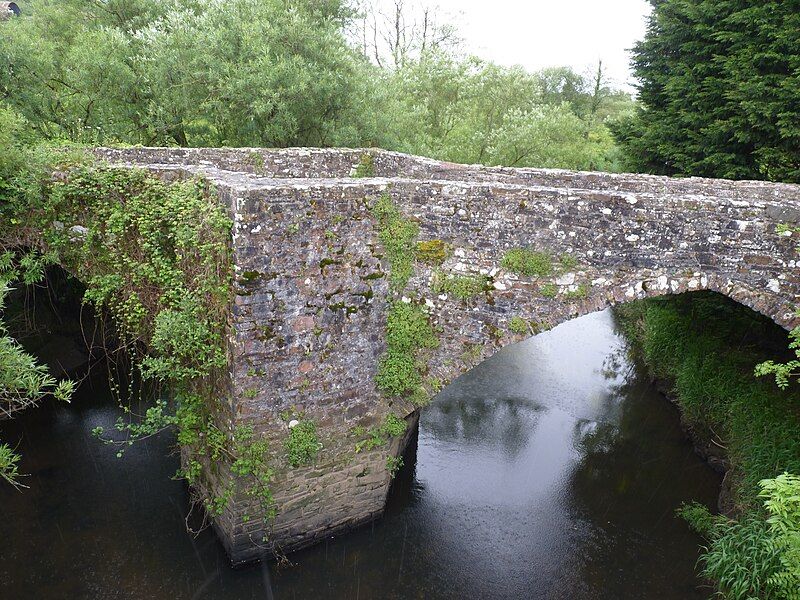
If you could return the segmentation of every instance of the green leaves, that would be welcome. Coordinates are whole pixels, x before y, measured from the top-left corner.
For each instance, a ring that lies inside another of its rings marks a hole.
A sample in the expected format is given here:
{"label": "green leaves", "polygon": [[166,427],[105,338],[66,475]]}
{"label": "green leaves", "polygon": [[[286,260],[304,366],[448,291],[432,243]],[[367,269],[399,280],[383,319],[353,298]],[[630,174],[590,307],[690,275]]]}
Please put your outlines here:
{"label": "green leaves", "polygon": [[427,316],[421,306],[396,300],[390,307],[387,317],[387,350],[379,361],[378,372],[375,379],[378,389],[391,396],[412,395],[423,383],[422,377],[426,367],[419,354],[426,348],[436,348],[439,343]]}
{"label": "green leaves", "polygon": [[655,5],[646,38],[635,46],[634,70],[641,83],[639,96],[643,107],[634,118],[616,125],[614,129],[634,168],[660,174],[694,175],[738,179],[766,179],[791,182],[800,182],[800,55],[800,14],[793,3],[774,0],[756,3],[743,3],[736,0],[666,0]]}
{"label": "green leaves", "polygon": [[285,443],[285,447],[288,461],[291,466],[296,467],[311,463],[316,457],[322,446],[317,437],[315,421],[309,420],[302,420],[289,429],[289,436]]}
{"label": "green leaves", "polygon": [[379,238],[385,249],[387,258],[390,264],[390,281],[393,292],[401,291],[406,285],[413,273],[417,249],[416,242],[420,227],[414,222],[404,217],[394,204],[388,193],[384,193],[377,200],[371,211],[378,222]]}
{"label": "green leaves", "polygon": [[774,375],[777,386],[782,389],[786,389],[789,385],[790,378],[797,376],[800,371],[800,327],[797,327],[789,333],[790,339],[789,348],[795,352],[797,358],[782,363],[769,360],[757,364],[754,371],[756,376]]}
{"label": "green leaves", "polygon": [[8,483],[17,488],[27,487],[19,482],[20,474],[18,468],[18,463],[21,457],[14,450],[4,443],[0,443],[0,477]]}

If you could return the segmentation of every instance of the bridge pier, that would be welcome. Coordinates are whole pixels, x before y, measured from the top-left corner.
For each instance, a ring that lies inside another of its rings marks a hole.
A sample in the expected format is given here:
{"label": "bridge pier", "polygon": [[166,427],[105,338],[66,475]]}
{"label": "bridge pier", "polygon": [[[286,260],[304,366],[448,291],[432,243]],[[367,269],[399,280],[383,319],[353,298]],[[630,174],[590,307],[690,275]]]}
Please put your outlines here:
{"label": "bridge pier", "polygon": [[[792,228],[800,219],[800,187],[783,184],[460,166],[384,151],[284,149],[98,149],[97,156],[113,164],[141,167],[167,178],[201,175],[212,182],[234,221],[232,240],[235,280],[228,335],[230,425],[249,424],[269,443],[276,516],[267,524],[251,515],[259,510],[254,500],[239,492],[214,524],[234,563],[247,562],[270,552],[290,552],[381,515],[393,471],[418,418],[420,397],[390,396],[375,383],[387,344],[387,315],[394,303],[406,303],[424,315],[438,344],[416,352],[421,387],[429,395],[503,346],[572,318],[616,304],[650,296],[708,289],[722,293],[790,328],[798,324],[797,232]],[[416,233],[412,260],[408,279],[400,287],[389,284],[400,262],[387,245],[398,232],[384,233],[373,207],[387,199]],[[292,464],[286,447],[294,422],[313,422],[320,449],[308,464]],[[515,268],[507,253],[522,249],[535,254],[536,269]],[[404,433],[386,425],[394,416],[409,423]],[[224,467],[216,475],[222,481],[232,476]]]}

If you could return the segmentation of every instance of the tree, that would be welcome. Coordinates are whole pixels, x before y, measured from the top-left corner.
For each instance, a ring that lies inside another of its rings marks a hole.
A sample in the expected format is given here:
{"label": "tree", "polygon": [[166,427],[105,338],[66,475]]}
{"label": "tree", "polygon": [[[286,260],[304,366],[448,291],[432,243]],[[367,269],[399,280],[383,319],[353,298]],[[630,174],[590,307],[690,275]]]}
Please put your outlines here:
{"label": "tree", "polygon": [[379,67],[398,69],[430,52],[451,52],[457,49],[461,41],[456,29],[452,24],[442,23],[440,12],[436,7],[422,3],[414,3],[407,0],[391,0],[386,8],[381,8],[378,2],[362,2],[359,19],[353,36],[358,42],[365,57],[375,62]]}
{"label": "tree", "polygon": [[[10,337],[3,321],[5,300],[11,290],[10,283],[18,278],[25,284],[32,284],[41,280],[44,274],[42,262],[35,251],[21,254],[8,247],[7,243],[17,244],[23,236],[20,231],[24,226],[19,217],[23,212],[19,208],[26,203],[27,181],[27,170],[31,168],[32,159],[27,154],[23,146],[32,142],[27,125],[22,117],[0,104],[0,420],[13,417],[17,412],[35,405],[48,394],[68,402],[74,390],[74,382],[67,380],[59,382],[51,376],[46,366],[38,364],[15,340]],[[0,442],[0,478],[20,488],[18,465],[20,457],[8,444]]]}
{"label": "tree", "polygon": [[91,2],[80,0],[42,0],[19,18],[0,23],[0,97],[22,114],[41,137],[97,144],[116,142],[153,144],[267,146],[306,145],[355,145],[381,131],[364,105],[371,92],[370,66],[343,36],[343,27],[352,14],[340,0],[232,0],[225,2],[201,2],[197,0],[150,0]]}
{"label": "tree", "polygon": [[639,96],[642,106],[635,117],[615,127],[615,134],[635,168],[652,173],[760,179],[800,182],[800,2],[796,0],[747,1],[743,0],[653,0],[654,7],[645,39],[634,47],[633,67],[639,82]]}

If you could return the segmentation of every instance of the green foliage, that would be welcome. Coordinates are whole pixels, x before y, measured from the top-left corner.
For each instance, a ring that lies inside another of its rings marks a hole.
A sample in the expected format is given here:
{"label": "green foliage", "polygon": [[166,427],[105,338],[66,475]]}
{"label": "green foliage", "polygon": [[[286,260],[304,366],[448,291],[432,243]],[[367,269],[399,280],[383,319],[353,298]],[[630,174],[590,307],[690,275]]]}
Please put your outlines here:
{"label": "green foliage", "polygon": [[288,461],[291,466],[296,467],[313,462],[322,446],[317,437],[315,421],[309,420],[302,420],[294,426],[289,429],[289,436],[286,441],[285,446]]}
{"label": "green foliage", "polygon": [[403,467],[404,462],[402,457],[387,456],[386,463],[386,468],[389,473],[391,478],[394,478],[399,470]]}
{"label": "green foliage", "polygon": [[16,487],[27,487],[19,482],[20,474],[18,468],[18,463],[20,459],[20,455],[15,452],[11,447],[4,443],[0,443],[0,477],[8,483]]}
{"label": "green foliage", "polygon": [[800,66],[797,49],[800,45],[800,13],[794,3],[778,0],[743,2],[736,0],[665,0],[655,2],[646,38],[634,48],[634,73],[640,81],[639,96],[642,106],[635,117],[617,124],[615,133],[634,168],[653,173],[721,177],[736,179],[766,179],[790,182],[800,182]]}
{"label": "green foliage", "polygon": [[372,427],[364,433],[363,427],[353,431],[358,438],[366,435],[365,439],[360,440],[355,446],[356,454],[364,451],[369,451],[385,445],[393,438],[404,434],[407,429],[407,422],[393,413],[389,413],[382,424],[378,427]]}
{"label": "green foliage", "polygon": [[496,165],[554,167],[581,169],[617,170],[619,161],[614,142],[606,123],[613,116],[626,113],[634,102],[627,96],[627,102],[602,85],[596,92],[588,81],[573,72],[569,73],[574,85],[570,91],[548,73],[534,74],[517,67],[504,67],[472,57],[462,58],[442,52],[427,52],[417,60],[407,62],[386,78],[387,98],[383,101],[388,147],[455,162]]}
{"label": "green foliage", "polygon": [[[50,395],[59,400],[68,402],[74,390],[74,382],[70,380],[58,381],[50,375],[47,367],[37,363],[34,357],[24,351],[19,344],[8,336],[2,321],[0,321],[0,413],[5,417],[10,417],[16,412],[35,405],[45,396]],[[4,297],[10,289],[0,281],[0,315],[2,315]]]}
{"label": "green foliage", "polygon": [[[265,524],[269,524],[276,514],[275,504],[270,484],[275,473],[268,463],[268,453],[269,449],[267,440],[256,436],[252,426],[239,425],[234,431],[231,455],[233,461],[230,468],[234,474],[248,482],[244,488],[245,495],[256,499],[259,503]],[[245,515],[243,520],[249,520],[249,516]]]}
{"label": "green foliage", "polygon": [[[620,157],[607,125],[633,110],[631,95],[611,90],[602,79],[584,78],[566,67],[533,74],[449,52],[433,42],[415,57],[407,57],[391,69],[369,63],[351,43],[355,11],[343,0],[231,0],[225,3],[190,0],[87,3],[82,0],[42,0],[20,17],[0,23],[0,97],[27,121],[38,136],[51,140],[62,139],[95,145],[116,143],[193,146],[379,146],[458,162],[586,169],[619,170]],[[372,169],[366,164],[356,169],[356,176],[367,176]],[[258,157],[253,157],[253,168],[260,170]]]}
{"label": "green foliage", "polygon": [[773,360],[767,360],[756,365],[754,371],[756,376],[773,375],[778,388],[785,389],[789,386],[789,382],[792,377],[797,377],[800,366],[800,327],[796,327],[789,334],[790,338],[789,349],[794,351],[796,358],[782,362],[777,362]]}
{"label": "green foliage", "polygon": [[769,515],[768,521],[770,528],[770,533],[774,540],[773,548],[778,553],[781,567],[767,579],[767,583],[776,590],[776,596],[792,600],[800,600],[800,476],[784,473],[773,479],[767,479],[760,482],[761,491],[759,495],[764,501],[764,505]]}
{"label": "green foliage", "polygon": [[[20,345],[8,335],[2,320],[5,298],[10,290],[6,282],[10,279],[19,276],[19,271],[12,269],[12,259],[10,253],[4,253],[0,258],[0,415],[4,418],[11,417],[17,412],[36,405],[44,396],[51,395],[57,400],[69,402],[75,388],[75,383],[70,380],[57,381],[49,372],[45,365],[38,364],[34,357],[24,351]],[[20,488],[18,464],[20,457],[11,447],[4,443],[0,443],[0,478]],[[39,279],[23,268],[26,278]]]}
{"label": "green foliage", "polygon": [[509,330],[514,333],[524,335],[530,333],[531,329],[529,322],[525,319],[521,317],[517,316],[513,316],[509,322]]}
{"label": "green foliage", "polygon": [[735,497],[740,506],[752,506],[756,503],[759,481],[777,476],[784,471],[800,473],[800,438],[795,433],[800,427],[800,389],[780,390],[770,383],[752,377],[752,367],[766,357],[780,351],[786,335],[770,321],[744,307],[714,293],[696,292],[672,297],[650,299],[617,307],[627,334],[641,350],[646,363],[656,377],[673,383],[674,391],[685,417],[697,430],[717,439],[721,437],[736,476]]}
{"label": "green foliage", "polygon": [[398,291],[403,289],[413,273],[416,250],[416,241],[419,231],[418,225],[403,216],[393,202],[389,194],[384,192],[378,199],[372,209],[373,214],[377,221],[379,230],[379,238],[384,247],[390,266],[390,282],[393,291]]}
{"label": "green foliage", "polygon": [[680,507],[676,510],[676,515],[685,520],[694,531],[705,537],[709,537],[717,523],[717,519],[710,512],[706,506],[695,501],[687,503],[682,503]]}
{"label": "green foliage", "polygon": [[391,396],[412,395],[422,387],[426,365],[422,357],[422,350],[428,348],[437,348],[439,343],[427,316],[421,306],[396,300],[390,307],[387,317],[386,351],[379,361],[376,383],[378,389]]}
{"label": "green foliage", "polygon": [[[174,427],[185,454],[180,475],[198,490],[205,490],[204,504],[212,517],[222,511],[233,493],[232,485],[217,491],[208,489],[205,472],[213,463],[225,459],[239,477],[245,477],[243,490],[256,496],[270,515],[268,482],[273,474],[266,463],[266,442],[241,429],[227,433],[217,426],[217,376],[226,364],[223,336],[231,285],[229,253],[230,221],[206,184],[198,180],[167,183],[143,171],[93,166],[81,157],[22,147],[11,139],[2,140],[19,171],[2,179],[4,198],[0,228],[0,248],[15,248],[0,254],[2,281],[17,278],[28,284],[40,279],[45,265],[59,262],[86,284],[85,300],[112,317],[121,351],[127,352],[135,373],[166,387],[176,400],[172,404],[160,399],[139,416],[125,405],[125,415],[115,424],[116,439],[105,438],[101,427],[93,433],[116,447],[118,456],[137,441]],[[0,330],[0,360],[14,360],[13,364],[0,362],[0,379],[8,392],[31,403],[47,391],[68,399],[73,383],[56,383]],[[25,377],[12,386],[8,376]],[[64,175],[51,177],[58,164]]]}
{"label": "green foliage", "polygon": [[752,598],[790,598],[776,594],[767,581],[780,565],[779,558],[772,548],[772,539],[765,519],[747,515],[738,521],[723,522],[718,525],[712,535],[711,545],[706,553],[701,556],[700,563],[703,567],[702,572],[704,576],[717,582],[722,596],[731,600],[748,600]]}
{"label": "green foliage", "polygon": [[376,134],[375,117],[363,108],[373,89],[367,65],[347,43],[341,27],[350,10],[339,1],[235,0],[221,3],[191,0],[88,3],[82,0],[44,0],[25,12],[22,17],[0,23],[0,89],[7,102],[25,116],[42,137],[67,139],[93,144],[105,144],[115,141],[153,145],[238,146],[292,146],[354,145]]}
{"label": "green foliage", "polygon": [[695,430],[725,446],[730,464],[733,496],[739,516],[736,520],[711,515],[696,503],[682,507],[678,513],[710,540],[702,559],[703,575],[718,582],[721,594],[730,599],[769,598],[797,600],[800,585],[800,479],[784,472],[800,473],[800,439],[796,434],[800,426],[800,398],[796,389],[781,389],[752,377],[751,367],[785,343],[785,334],[766,319],[715,294],[698,292],[669,299],[651,299],[616,308],[627,335],[641,352],[654,375],[674,383],[675,395],[685,417]]}
{"label": "green foliage", "polygon": [[546,277],[552,275],[553,271],[552,257],[549,253],[533,251],[527,248],[515,248],[506,252],[501,261],[501,266],[506,269],[517,274],[530,277]]}
{"label": "green foliage", "polygon": [[701,558],[704,576],[718,582],[721,594],[730,600],[747,600],[753,597],[780,600],[797,600],[800,596],[800,477],[784,473],[776,477],[760,481],[760,496],[766,511],[753,510],[738,520],[733,520],[720,516],[712,516],[705,507],[695,504],[683,507],[679,512],[697,530],[709,540],[708,550]]}
{"label": "green foliage", "polygon": [[446,274],[441,271],[435,271],[432,278],[431,289],[434,293],[438,294],[447,293],[463,301],[473,298],[481,294],[491,290],[486,276],[480,275],[472,275]]}

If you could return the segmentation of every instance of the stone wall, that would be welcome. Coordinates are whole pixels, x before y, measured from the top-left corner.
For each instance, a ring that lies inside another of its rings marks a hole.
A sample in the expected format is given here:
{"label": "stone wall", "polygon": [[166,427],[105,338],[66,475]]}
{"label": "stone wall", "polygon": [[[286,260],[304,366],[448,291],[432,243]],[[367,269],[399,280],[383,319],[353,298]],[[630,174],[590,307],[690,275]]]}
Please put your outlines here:
{"label": "stone wall", "polygon": [[[234,220],[233,245],[236,280],[229,334],[232,421],[252,425],[272,443],[278,515],[267,533],[258,519],[241,519],[252,506],[241,496],[215,524],[235,563],[252,560],[271,550],[287,552],[381,515],[391,479],[385,460],[402,452],[404,438],[370,451],[356,452],[358,427],[378,426],[391,411],[415,424],[418,414],[410,402],[382,397],[374,383],[379,358],[385,347],[386,310],[391,297],[386,275],[389,268],[369,209],[380,195],[388,193],[403,214],[419,223],[421,241],[442,240],[450,252],[440,268],[418,263],[404,296],[425,306],[441,344],[428,354],[429,377],[448,382],[504,346],[526,337],[509,330],[512,317],[526,319],[532,332],[611,305],[650,296],[704,289],[720,292],[789,328],[799,324],[795,313],[800,287],[796,269],[798,232],[776,232],[776,226],[800,222],[800,187],[781,184],[454,165],[385,151],[296,149],[98,149],[97,156],[114,164],[144,167],[167,178],[197,174],[212,180]],[[323,447],[314,465],[292,468],[283,453],[290,412],[315,420]],[[506,251],[520,247],[551,253],[557,268],[551,277],[521,277],[500,267]],[[466,300],[431,291],[435,268],[445,273],[484,275],[488,290]],[[373,177],[357,179],[350,177],[367,152],[371,157]]]}

